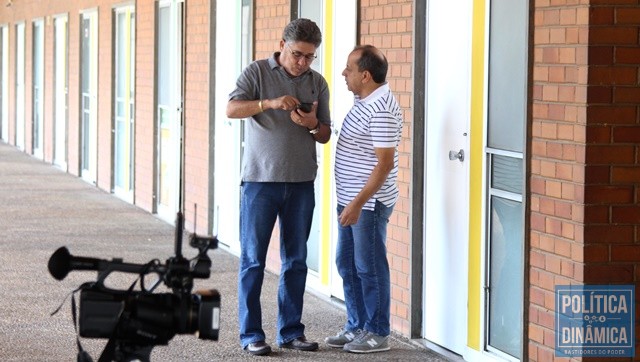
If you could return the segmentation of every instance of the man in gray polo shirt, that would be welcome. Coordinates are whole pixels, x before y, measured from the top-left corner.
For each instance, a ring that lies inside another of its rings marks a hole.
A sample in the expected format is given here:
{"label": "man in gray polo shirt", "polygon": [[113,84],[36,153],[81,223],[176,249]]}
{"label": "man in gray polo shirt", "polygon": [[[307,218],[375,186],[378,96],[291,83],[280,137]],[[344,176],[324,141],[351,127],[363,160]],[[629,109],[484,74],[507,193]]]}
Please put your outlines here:
{"label": "man in gray polo shirt", "polygon": [[245,147],[243,156],[240,225],[241,250],[238,293],[240,336],[242,348],[253,355],[268,355],[271,351],[263,331],[260,297],[269,242],[276,220],[279,220],[281,268],[278,296],[278,329],[276,341],[280,347],[309,351],[318,350],[318,343],[306,340],[301,320],[307,271],[307,242],[310,232],[315,204],[314,185],[317,169],[316,142],[327,143],[331,137],[329,106],[329,90],[326,80],[318,73],[310,68],[322,39],[320,30],[315,23],[307,19],[296,19],[285,27],[279,50],[269,58],[256,61],[245,68],[236,83],[236,88],[229,96],[226,115],[230,118],[246,119]]}

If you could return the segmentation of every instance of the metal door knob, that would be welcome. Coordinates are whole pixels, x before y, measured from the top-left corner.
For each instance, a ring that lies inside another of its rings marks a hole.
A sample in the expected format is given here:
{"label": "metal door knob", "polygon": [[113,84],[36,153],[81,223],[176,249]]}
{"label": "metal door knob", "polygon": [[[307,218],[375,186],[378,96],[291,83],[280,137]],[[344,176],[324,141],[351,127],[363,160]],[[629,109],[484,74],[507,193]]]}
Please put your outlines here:
{"label": "metal door knob", "polygon": [[449,153],[449,159],[452,160],[459,160],[460,162],[464,161],[464,153],[463,149],[461,149],[457,152],[454,150],[450,150]]}

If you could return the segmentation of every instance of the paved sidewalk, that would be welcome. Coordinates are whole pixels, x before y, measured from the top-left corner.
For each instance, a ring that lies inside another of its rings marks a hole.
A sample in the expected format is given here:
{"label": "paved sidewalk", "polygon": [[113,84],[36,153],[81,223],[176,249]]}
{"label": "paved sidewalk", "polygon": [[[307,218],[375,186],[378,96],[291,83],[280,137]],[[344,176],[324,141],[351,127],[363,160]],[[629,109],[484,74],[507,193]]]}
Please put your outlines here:
{"label": "paved sidewalk", "polygon": [[[48,272],[47,263],[53,252],[61,246],[67,246],[72,255],[106,259],[121,258],[128,263],[145,263],[156,258],[163,261],[174,253],[174,228],[160,219],[54,167],[0,142],[0,361],[75,361],[77,351],[69,298],[65,300],[68,293],[85,281],[94,281],[97,273],[90,271],[73,271],[62,281],[55,280]],[[238,259],[223,250],[217,249],[209,252],[213,262],[211,277],[206,280],[196,279],[196,288],[214,288],[220,290],[222,302],[220,337],[218,342],[201,340],[191,335],[178,335],[165,346],[154,347],[151,357],[152,361],[231,361],[283,359],[297,361],[449,361],[442,356],[405,339],[393,336],[390,352],[362,355],[348,353],[323,345],[317,352],[302,352],[280,349],[275,345],[276,295],[278,281],[275,275],[266,273],[262,296],[264,330],[274,351],[269,357],[254,357],[240,350],[237,332],[237,277]],[[344,321],[345,311],[322,296],[306,293],[303,319],[308,339],[320,342],[327,336],[334,334]],[[102,339],[81,339],[82,344],[96,362],[106,341]],[[132,274],[118,273],[109,285],[119,289],[127,288],[136,277]],[[195,254],[185,238],[183,252],[188,258]],[[62,310],[54,316],[49,315],[64,301]]]}

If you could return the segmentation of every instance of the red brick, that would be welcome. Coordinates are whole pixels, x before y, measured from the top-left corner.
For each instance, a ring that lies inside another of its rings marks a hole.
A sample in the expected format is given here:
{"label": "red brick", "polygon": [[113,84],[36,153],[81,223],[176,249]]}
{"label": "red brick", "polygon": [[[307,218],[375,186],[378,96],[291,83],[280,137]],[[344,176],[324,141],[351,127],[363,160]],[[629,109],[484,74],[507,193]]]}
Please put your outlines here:
{"label": "red brick", "polygon": [[618,224],[637,224],[640,219],[640,206],[633,204],[635,205],[616,206],[612,206],[612,222]]}
{"label": "red brick", "polygon": [[612,65],[614,62],[613,51],[614,47],[607,47],[603,46],[599,47],[595,46],[593,47],[589,47],[588,52],[589,57],[589,61],[591,65]]}
{"label": "red brick", "polygon": [[561,270],[561,260],[559,257],[552,255],[546,255],[545,260],[545,264],[544,269],[549,272],[551,272],[555,274],[560,274]]}
{"label": "red brick", "polygon": [[591,7],[590,10],[590,25],[613,25],[614,21],[614,7]]}
{"label": "red brick", "polygon": [[615,60],[616,64],[626,64],[637,65],[638,59],[640,59],[640,47],[634,46],[636,47],[615,47]]}
{"label": "red brick", "polygon": [[630,5],[634,5],[637,4],[637,0],[590,0],[589,2],[591,6],[611,5],[616,6],[621,6],[626,4]]}
{"label": "red brick", "polygon": [[592,27],[589,36],[589,40],[591,44],[598,45],[634,45],[638,43],[638,29],[633,27],[612,27]]}
{"label": "red brick", "polygon": [[609,223],[610,219],[609,205],[590,205],[584,209],[584,222],[587,224],[600,224]]}
{"label": "red brick", "polygon": [[587,147],[586,158],[586,162],[590,164],[630,164],[634,162],[635,156],[635,150],[633,146],[615,145],[597,145]]}
{"label": "red brick", "polygon": [[599,186],[586,186],[585,189],[586,194],[585,201],[588,203],[598,204],[596,203],[607,204],[612,204],[621,203],[625,204],[634,202],[633,188],[629,186],[620,185],[622,186]]}
{"label": "red brick", "polygon": [[629,85],[636,84],[638,71],[637,67],[625,67],[621,66],[613,67],[604,67],[596,66],[590,68],[589,77],[589,83],[592,85]]}
{"label": "red brick", "polygon": [[637,121],[638,109],[634,106],[623,106],[601,105],[589,105],[587,112],[587,117],[590,124],[600,123],[613,124],[633,124]]}
{"label": "red brick", "polygon": [[613,245],[611,248],[611,257],[612,261],[617,262],[640,262],[640,246],[636,245]]}
{"label": "red brick", "polygon": [[600,144],[607,143],[611,143],[611,136],[612,130],[610,126],[590,126],[588,129],[586,141],[589,143],[596,143]]}
{"label": "red brick", "polygon": [[616,7],[615,20],[616,24],[625,24],[640,25],[640,8],[636,7],[630,8],[632,7]]}
{"label": "red brick", "polygon": [[[612,167],[612,182],[618,184],[636,184],[636,185],[640,184],[640,168],[636,165],[637,166],[621,167]],[[640,221],[640,218],[635,220]]]}
{"label": "red brick", "polygon": [[611,264],[609,265],[591,265],[585,267],[585,281],[588,283],[633,283],[633,279],[634,275],[633,270],[634,268],[632,264]]}
{"label": "red brick", "polygon": [[576,276],[574,274],[575,262],[566,260],[561,261],[561,274],[571,279],[572,279]]}
{"label": "red brick", "polygon": [[571,218],[572,212],[572,206],[569,202],[556,201],[555,204],[554,212],[555,216],[568,220],[572,219]]}
{"label": "red brick", "polygon": [[587,225],[585,228],[585,243],[598,243],[607,244],[611,243],[624,244],[633,242],[634,238],[634,227],[627,225]]}
{"label": "red brick", "polygon": [[640,87],[635,86],[633,87],[617,87],[614,91],[614,97],[615,103],[630,103],[635,104],[640,103]]}
{"label": "red brick", "polygon": [[592,103],[599,104],[597,103],[606,104],[610,104],[613,99],[613,88],[609,86],[589,86],[587,93],[587,102]]}
{"label": "red brick", "polygon": [[562,235],[562,231],[561,227],[562,225],[560,220],[550,218],[546,218],[545,223],[545,233],[553,235],[560,236]]}

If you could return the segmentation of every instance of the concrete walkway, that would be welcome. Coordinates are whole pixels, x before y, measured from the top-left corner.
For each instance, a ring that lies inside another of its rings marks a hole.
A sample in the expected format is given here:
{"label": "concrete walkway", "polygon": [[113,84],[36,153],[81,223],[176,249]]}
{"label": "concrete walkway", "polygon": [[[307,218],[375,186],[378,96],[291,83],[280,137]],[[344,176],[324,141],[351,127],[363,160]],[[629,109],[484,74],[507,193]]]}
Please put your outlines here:
{"label": "concrete walkway", "polygon": [[[67,246],[72,255],[106,259],[121,258],[128,263],[144,263],[157,258],[163,262],[174,253],[174,228],[160,219],[54,167],[0,141],[0,361],[75,361],[77,350],[68,294],[83,282],[95,281],[96,273],[92,271],[73,271],[62,281],[55,280],[48,271],[47,264],[52,253],[61,246]],[[306,293],[303,319],[308,339],[320,342],[320,351],[303,352],[281,349],[275,344],[275,333],[277,276],[267,273],[262,294],[264,328],[274,352],[268,357],[252,357],[239,348],[237,317],[237,277],[238,259],[221,249],[208,252],[213,261],[211,278],[205,280],[197,279],[195,288],[214,288],[220,290],[222,302],[220,336],[217,342],[201,340],[191,335],[178,335],[165,346],[154,347],[151,356],[151,361],[242,361],[247,360],[338,361],[447,361],[451,360],[411,341],[395,336],[391,339],[391,352],[361,355],[348,353],[328,347],[322,342],[325,336],[334,334],[345,321],[344,309],[323,297]],[[82,338],[81,342],[96,362],[107,340]],[[118,273],[107,285],[119,289],[127,288],[136,278],[134,274]],[[188,258],[196,254],[185,239],[183,251]],[[49,315],[64,301],[62,308],[54,317]]]}

